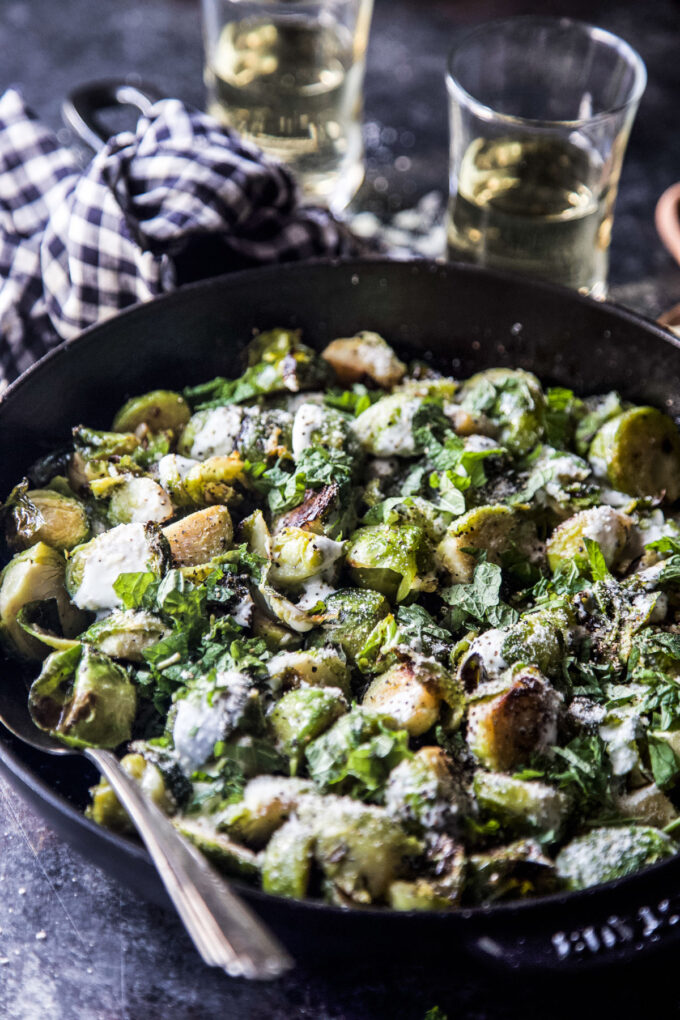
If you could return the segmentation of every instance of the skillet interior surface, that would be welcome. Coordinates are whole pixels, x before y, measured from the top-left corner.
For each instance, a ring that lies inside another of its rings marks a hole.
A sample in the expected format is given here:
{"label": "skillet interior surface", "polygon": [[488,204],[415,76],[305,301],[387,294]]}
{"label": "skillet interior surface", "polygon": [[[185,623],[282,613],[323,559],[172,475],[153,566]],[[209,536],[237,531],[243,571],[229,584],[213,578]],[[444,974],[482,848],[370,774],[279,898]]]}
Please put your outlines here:
{"label": "skillet interior surface", "polygon": [[[73,423],[108,428],[113,414],[127,396],[160,387],[178,388],[219,375],[239,374],[239,350],[257,328],[301,327],[305,341],[316,347],[364,328],[382,333],[403,355],[423,357],[459,378],[498,364],[533,370],[545,382],[568,386],[583,394],[615,389],[636,402],[653,404],[680,418],[680,343],[661,329],[624,310],[591,301],[572,292],[466,266],[374,261],[275,267],[214,279],[130,310],[62,345],[13,384],[0,399],[0,493],[6,494],[35,458],[68,440]],[[502,964],[557,969],[586,966],[629,955],[637,948],[666,942],[680,935],[680,858],[594,890],[525,903],[446,914],[403,914],[373,910],[349,912],[319,904],[286,901],[242,887],[257,909],[298,954],[395,950],[399,945],[418,946],[423,954],[449,953],[455,945]],[[76,848],[151,899],[165,904],[165,895],[143,849],[133,841],[102,831],[81,815],[94,776],[88,763],[76,758],[50,758],[20,745],[0,731],[0,762],[19,790]],[[5,662],[3,682],[25,697],[16,666]]]}

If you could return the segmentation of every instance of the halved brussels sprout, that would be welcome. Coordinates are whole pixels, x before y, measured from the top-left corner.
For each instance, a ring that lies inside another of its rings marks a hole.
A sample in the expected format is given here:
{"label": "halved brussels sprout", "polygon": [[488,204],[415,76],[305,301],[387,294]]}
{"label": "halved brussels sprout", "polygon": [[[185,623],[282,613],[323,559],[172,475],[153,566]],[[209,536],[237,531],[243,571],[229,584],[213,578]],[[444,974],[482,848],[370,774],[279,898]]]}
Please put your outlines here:
{"label": "halved brussels sprout", "polygon": [[28,482],[23,482],[13,490],[6,504],[5,531],[8,546],[13,550],[22,550],[40,541],[55,549],[68,550],[88,539],[90,527],[86,508],[79,500],[50,489],[28,490]]}
{"label": "halved brussels sprout", "polygon": [[143,651],[170,634],[172,629],[159,617],[149,612],[136,610],[114,610],[111,614],[93,624],[82,636],[82,640],[107,655],[137,663],[145,662]]}
{"label": "halved brussels sprout", "polygon": [[[439,717],[441,703],[444,698],[444,687],[449,688],[448,697],[452,698],[453,681],[440,669],[426,670],[422,665],[405,662],[393,666],[379,676],[369,685],[362,702],[364,707],[390,717],[412,736],[420,736],[432,727]],[[463,713],[462,696],[458,699],[457,714],[459,721]]]}
{"label": "halved brussels sprout", "polygon": [[64,584],[65,566],[63,555],[42,542],[38,543],[12,558],[0,575],[0,638],[8,651],[22,658],[37,660],[43,659],[47,653],[47,647],[26,632],[18,619],[21,610],[29,604],[55,599],[62,632],[68,638],[79,634],[85,627],[87,618],[71,604]]}
{"label": "halved brussels sprout", "polygon": [[168,454],[159,461],[159,477],[162,484],[169,493],[175,505],[181,507],[214,505],[228,503],[240,496],[237,487],[245,484],[244,464],[238,453],[232,453],[227,456],[213,456],[201,462],[175,454]]}
{"label": "halved brussels sprout", "polygon": [[125,670],[105,655],[85,645],[64,651],[53,652],[45,661],[41,673],[31,686],[29,697],[29,705],[32,717],[36,725],[68,743],[79,747],[90,746],[113,748],[130,739],[137,703],[136,690]]}
{"label": "halved brussels sprout", "polygon": [[561,850],[556,859],[557,872],[570,889],[583,889],[629,875],[660,860],[673,856],[676,852],[676,846],[669,836],[652,827],[630,825],[617,827],[600,827],[574,839]]}
{"label": "halved brussels sprout", "polygon": [[504,629],[492,629],[484,632],[474,639],[461,657],[458,668],[458,674],[467,692],[473,692],[480,683],[490,680],[497,680],[508,667],[520,662],[537,667],[543,674],[557,681],[562,678],[564,657],[573,638],[574,614],[559,607],[545,609],[526,615],[514,624]]}
{"label": "halved brussels sprout", "polygon": [[302,640],[301,634],[294,631],[285,626],[277,620],[271,618],[265,613],[256,607],[253,614],[251,626],[253,635],[263,639],[268,650],[273,653],[282,652],[299,648]]}
{"label": "halved brussels sprout", "polygon": [[244,416],[244,408],[234,405],[223,407],[217,407],[196,412],[186,426],[178,443],[177,451],[182,457],[201,461],[214,456],[228,456],[235,451]]}
{"label": "halved brussels sprout", "polygon": [[409,858],[414,858],[421,852],[422,846],[416,838],[409,836],[382,808],[364,804],[346,797],[306,798],[299,804],[298,815],[302,824],[313,827],[315,834],[315,858],[327,881],[327,895],[336,902],[369,903],[382,900],[392,882],[407,873]]}
{"label": "halved brussels sprout", "polygon": [[68,477],[72,489],[77,493],[88,492],[92,481],[108,477],[110,473],[109,468],[113,462],[111,458],[130,457],[140,446],[142,441],[133,433],[124,433],[99,431],[80,426],[73,429],[74,451],[69,464]]}
{"label": "halved brussels sprout", "polygon": [[669,417],[653,407],[633,407],[605,423],[595,436],[589,450],[589,459],[598,472],[607,478],[612,487],[634,496],[662,497],[673,503],[680,495],[680,436],[674,423]]}
{"label": "halved brussels sprout", "polygon": [[347,711],[347,703],[341,692],[336,688],[302,686],[285,694],[274,707],[269,716],[269,722],[281,749],[291,760],[291,774],[295,775],[301,753],[308,744],[326,730],[343,714]]}
{"label": "halved brussels sprout", "polygon": [[413,591],[433,591],[437,583],[431,571],[431,552],[425,534],[421,528],[411,524],[395,526],[385,524],[368,526],[358,529],[350,538],[346,554],[346,561],[355,582],[361,587],[379,591],[391,600],[402,601]]}
{"label": "halved brussels sprout", "polygon": [[481,412],[499,426],[498,438],[514,455],[521,456],[533,449],[542,438],[545,400],[540,382],[534,375],[526,371],[503,368],[495,368],[478,373],[463,383],[458,399],[463,408],[472,412]]}
{"label": "halved brussels sprout", "polygon": [[399,911],[436,910],[449,910],[457,904],[438,890],[436,882],[421,877],[413,881],[399,880],[391,883],[387,891],[387,901],[390,908]]}
{"label": "halved brussels sprout", "polygon": [[177,566],[196,566],[207,562],[224,552],[230,547],[233,536],[233,527],[229,510],[226,506],[216,505],[195,512],[164,528],[163,533],[168,542],[173,561]]}
{"label": "halved brussels sprout", "polygon": [[340,489],[337,483],[332,483],[319,490],[309,490],[303,502],[292,510],[276,518],[272,530],[274,534],[289,527],[298,528],[335,538],[338,534],[344,533],[356,523],[356,515],[353,505],[342,506],[340,502]]}
{"label": "halved brussels sprout", "polygon": [[563,884],[553,862],[543,854],[539,843],[529,838],[488,851],[472,855],[468,862],[468,879],[466,885],[466,895],[476,903],[491,903],[503,900],[549,894],[561,888]]}
{"label": "halved brussels sprout", "polygon": [[292,453],[297,462],[303,452],[312,447],[318,447],[331,451],[342,451],[357,456],[359,447],[348,418],[337,410],[315,402],[308,402],[302,404],[296,411],[292,429]]}
{"label": "halved brussels sprout", "polygon": [[[90,789],[91,801],[85,814],[99,825],[116,832],[129,833],[134,832],[135,828],[127,813],[118,800],[107,779],[103,775],[98,784]],[[155,764],[145,759],[141,754],[134,753],[123,756],[120,764],[131,777],[138,782],[144,794],[166,814],[172,814],[176,806],[172,797],[166,788],[163,776]]]}
{"label": "halved brussels sprout", "polygon": [[298,808],[303,798],[315,791],[311,781],[277,776],[261,776],[253,779],[245,786],[241,802],[230,805],[224,811],[220,821],[220,827],[227,831],[233,838],[259,849],[268,842],[272,835]]}
{"label": "halved brussels sprout", "polygon": [[168,719],[168,727],[172,732],[173,744],[179,760],[188,775],[214,758],[216,744],[227,740],[237,734],[257,734],[263,730],[264,722],[261,699],[251,677],[236,670],[220,670],[199,678],[178,692]]}
{"label": "halved brussels sprout", "polygon": [[412,457],[417,451],[412,426],[416,414],[423,403],[424,399],[397,392],[379,400],[364,411],[352,422],[352,430],[366,452],[377,457]]}
{"label": "halved brussels sprout", "polygon": [[182,836],[188,839],[210,860],[224,873],[231,876],[249,879],[259,878],[261,871],[261,864],[258,856],[246,847],[234,842],[226,835],[213,829],[208,821],[200,817],[179,816],[173,819],[173,823]]}
{"label": "halved brussels sprout", "polygon": [[609,506],[599,506],[576,513],[557,527],[548,540],[546,548],[549,566],[553,573],[563,564],[575,561],[583,571],[587,571],[588,555],[584,540],[588,538],[598,543],[608,569],[613,569],[618,565],[624,555],[632,534],[632,521],[627,515],[616,510]]}
{"label": "halved brussels sprout", "polygon": [[554,842],[561,834],[571,807],[568,796],[546,783],[522,780],[500,773],[478,770],[474,775],[473,788],[476,800],[482,810],[499,820],[510,832],[523,833],[539,833]]}
{"label": "halved brussels sprout", "polygon": [[392,497],[373,505],[365,515],[362,522],[365,526],[381,524],[397,527],[406,524],[420,527],[431,542],[439,542],[444,536],[453,517],[452,513],[419,496],[409,496],[405,497]]}
{"label": "halved brussels sprout", "polygon": [[385,805],[389,814],[402,824],[407,831],[422,835],[427,831],[440,832],[458,828],[463,818],[470,812],[470,801],[461,777],[448,755],[439,747],[429,746],[422,748],[411,757],[402,761],[390,774],[385,793]]}
{"label": "halved brussels sprout", "polygon": [[175,509],[167,492],[155,480],[145,476],[138,477],[132,476],[125,479],[113,489],[108,510],[108,518],[113,524],[146,523],[150,522],[161,523],[169,519],[174,515]]}
{"label": "halved brussels sprout", "polygon": [[298,651],[283,651],[273,657],[267,664],[270,685],[276,693],[281,689],[297,688],[302,684],[313,686],[337,688],[348,698],[350,694],[350,672],[345,658],[340,650],[330,647],[321,647]]}
{"label": "halved brussels sprout", "polygon": [[189,420],[191,413],[189,406],[179,393],[162,389],[149,392],[140,396],[130,398],[118,411],[112,425],[113,431],[132,433],[141,425],[146,425],[151,432],[170,429],[177,433]]}
{"label": "halved brussels sprout", "polygon": [[323,619],[323,632],[318,639],[322,643],[329,642],[340,647],[352,663],[376,624],[389,613],[389,604],[382,594],[368,590],[343,589],[329,596],[325,601],[326,608]]}
{"label": "halved brussels sprout", "polygon": [[352,337],[333,340],[323,351],[321,357],[331,364],[340,382],[346,385],[361,381],[366,378],[384,388],[389,389],[398,384],[406,373],[406,367],[397,357],[393,350],[378,333],[363,331]]}
{"label": "halved brussels sprout", "polygon": [[561,697],[536,668],[519,666],[500,681],[481,685],[470,704],[468,715],[467,741],[471,751],[488,768],[495,771],[510,771],[528,762],[533,754],[547,750],[557,741],[557,723],[562,703]]}
{"label": "halved brussels sprout", "polygon": [[312,577],[322,573],[334,565],[343,552],[343,545],[325,536],[300,528],[288,526],[271,537],[271,567],[269,577],[274,584],[284,587],[295,587]]}
{"label": "halved brussels sprout", "polygon": [[436,551],[436,560],[441,568],[447,572],[455,583],[471,583],[478,559],[468,549],[485,551],[488,562],[499,563],[503,554],[515,549],[533,562],[540,559],[542,550],[536,534],[536,527],[521,508],[514,509],[501,505],[486,505],[472,509],[452,522]]}
{"label": "halved brussels sprout", "polygon": [[120,601],[112,586],[120,574],[148,571],[160,576],[170,560],[167,541],[156,524],[131,523],[119,525],[99,535],[86,544],[76,547],[71,553],[66,570],[66,587],[74,602],[79,608],[93,610],[110,609],[120,606]]}
{"label": "halved brussels sprout", "polygon": [[615,797],[616,806],[622,818],[631,819],[643,825],[651,826],[661,829],[668,825],[679,816],[670,798],[654,783],[652,783]]}
{"label": "halved brussels sprout", "polygon": [[302,898],[307,894],[313,859],[313,851],[315,840],[314,832],[295,818],[291,818],[272,835],[262,856],[262,887],[264,891],[287,897]]}

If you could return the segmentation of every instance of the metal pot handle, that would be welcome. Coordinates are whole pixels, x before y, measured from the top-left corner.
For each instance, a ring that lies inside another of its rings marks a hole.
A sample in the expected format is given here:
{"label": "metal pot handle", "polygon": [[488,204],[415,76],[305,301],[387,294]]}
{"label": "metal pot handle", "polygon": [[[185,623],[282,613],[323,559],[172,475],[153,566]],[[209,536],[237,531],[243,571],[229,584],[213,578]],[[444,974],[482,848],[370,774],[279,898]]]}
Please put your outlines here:
{"label": "metal pot handle", "polygon": [[142,115],[148,115],[152,105],[161,97],[161,93],[153,86],[147,83],[133,84],[117,79],[108,79],[82,85],[71,91],[63,102],[61,111],[64,122],[77,135],[79,139],[95,151],[99,150],[108,139],[110,134],[100,121],[99,114],[104,110],[122,106],[130,106],[136,108]]}

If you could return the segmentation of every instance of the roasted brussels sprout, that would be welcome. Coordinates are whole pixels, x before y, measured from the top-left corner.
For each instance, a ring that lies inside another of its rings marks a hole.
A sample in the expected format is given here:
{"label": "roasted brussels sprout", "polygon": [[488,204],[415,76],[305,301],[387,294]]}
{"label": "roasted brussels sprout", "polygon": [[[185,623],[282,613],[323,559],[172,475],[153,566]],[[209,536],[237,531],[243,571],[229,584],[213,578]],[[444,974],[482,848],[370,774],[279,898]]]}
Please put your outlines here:
{"label": "roasted brussels sprout", "polygon": [[[146,796],[166,814],[172,814],[176,806],[172,797],[167,790],[162,774],[155,764],[145,759],[141,754],[133,753],[124,756],[121,760],[121,765],[130,776],[138,782]],[[97,785],[91,789],[91,804],[85,813],[96,823],[115,832],[130,833],[135,831],[134,825],[121,805],[106,778],[102,777]]]}
{"label": "roasted brussels sprout", "polygon": [[672,503],[680,496],[680,436],[670,417],[651,407],[634,407],[605,423],[596,434],[589,451],[589,459],[599,474],[605,477],[614,488],[634,496],[663,498]]}
{"label": "roasted brussels sprout", "polygon": [[99,535],[86,544],[76,547],[71,553],[66,570],[66,587],[74,603],[81,609],[95,610],[110,609],[120,606],[120,600],[114,589],[114,583],[120,574],[146,571],[161,575],[169,562],[168,543],[156,524],[131,523],[119,525]]}
{"label": "roasted brussels sprout", "polygon": [[290,818],[273,835],[267,845],[262,858],[262,886],[264,891],[288,897],[301,898],[306,895],[310,878],[315,840],[314,831],[295,818]]}
{"label": "roasted brussels sprout", "polygon": [[559,606],[555,608],[547,608],[527,615],[508,628],[488,630],[471,641],[468,648],[462,653],[458,666],[458,675],[468,693],[474,691],[480,683],[490,680],[498,680],[509,666],[519,663],[535,666],[550,679],[559,682],[563,676],[563,659],[570,646],[575,619],[574,614]]}
{"label": "roasted brussels sprout", "polygon": [[304,501],[292,510],[275,519],[272,530],[274,534],[289,527],[303,529],[321,535],[336,539],[350,531],[356,523],[356,513],[352,501],[342,501],[340,497],[340,486],[334,482],[318,490],[307,490]]}
{"label": "roasted brussels sprout", "polygon": [[455,680],[435,661],[416,656],[414,660],[396,664],[377,677],[369,686],[363,698],[363,705],[370,710],[379,712],[393,719],[412,736],[420,736],[432,727],[439,718],[441,705],[443,701],[450,707],[447,729],[455,729],[462,718],[464,698]]}
{"label": "roasted brussels sprout", "polygon": [[270,724],[281,750],[291,759],[291,774],[295,775],[301,754],[308,744],[331,726],[347,709],[347,703],[341,692],[336,688],[302,686],[283,695],[274,707],[269,717]]}
{"label": "roasted brussels sprout", "polygon": [[191,413],[189,406],[180,394],[166,390],[155,390],[140,396],[130,398],[120,409],[115,416],[112,427],[114,432],[133,433],[143,424],[152,432],[169,429],[178,432],[189,420]]}
{"label": "roasted brussels sprout", "polygon": [[360,528],[351,536],[346,553],[346,562],[356,583],[361,587],[378,591],[393,600],[404,601],[412,591],[433,590],[435,586],[434,576],[431,572],[431,554],[424,532],[416,525],[405,524],[400,526],[376,525]]}
{"label": "roasted brussels sprout", "polygon": [[340,382],[347,385],[367,378],[381,387],[389,389],[398,384],[406,373],[406,367],[396,356],[392,349],[378,333],[363,331],[353,337],[333,340],[324,350],[321,356],[331,364]]}
{"label": "roasted brussels sprout", "polygon": [[557,741],[557,722],[563,699],[537,670],[531,667],[516,667],[502,680],[480,685],[469,706],[467,739],[470,749],[483,764],[495,771],[509,771],[528,762],[534,753],[546,750]]}
{"label": "roasted brussels sprout", "polygon": [[562,887],[563,883],[552,861],[544,855],[538,842],[526,839],[499,848],[472,855],[469,859],[465,895],[475,903],[491,903],[514,898],[522,898],[552,893]]}
{"label": "roasted brussels sprout", "polygon": [[246,847],[234,842],[227,836],[211,827],[209,820],[200,817],[178,816],[172,821],[180,834],[187,838],[221,871],[230,876],[247,879],[257,879],[261,872],[261,863],[258,856]]}
{"label": "roasted brussels sprout", "polygon": [[376,457],[412,457],[417,451],[413,431],[413,421],[423,402],[422,398],[411,397],[407,394],[398,392],[382,398],[361,413],[352,423],[352,428],[364,451]]}
{"label": "roasted brussels sprout", "polygon": [[542,551],[533,522],[519,509],[514,509],[501,505],[488,505],[474,508],[452,522],[436,551],[436,561],[455,583],[468,583],[472,581],[477,560],[473,553],[474,549],[484,551],[489,562],[500,563],[501,554],[516,550],[532,562],[540,561]]}
{"label": "roasted brussels sprout", "polygon": [[668,825],[678,817],[677,811],[669,798],[656,784],[652,783],[620,795],[615,800],[616,806],[622,818],[631,819],[643,825],[651,826],[661,829]]}
{"label": "roasted brussels sprout", "polygon": [[469,411],[484,414],[499,427],[498,439],[514,454],[521,456],[529,452],[543,437],[545,400],[539,380],[527,371],[501,368],[487,370],[474,375],[462,385],[458,399],[463,408]]}
{"label": "roasted brussels sprout", "polygon": [[212,456],[201,462],[175,454],[168,454],[161,459],[158,466],[160,481],[170,495],[174,504],[179,507],[199,507],[230,503],[241,498],[240,490],[245,483],[244,464],[238,453],[232,453],[227,456]]}
{"label": "roasted brussels sprout", "polygon": [[55,599],[59,620],[65,637],[74,637],[86,626],[86,617],[71,604],[64,584],[65,564],[63,555],[41,541],[23,552],[16,555],[5,567],[0,576],[0,638],[8,651],[22,658],[38,660],[44,658],[48,648],[26,632],[18,619],[21,610],[30,603]]}
{"label": "roasted brussels sprout", "polygon": [[349,660],[353,662],[376,624],[389,613],[389,604],[382,594],[368,590],[343,589],[329,596],[325,601],[325,612],[323,618],[323,630],[319,643],[329,642],[341,648]]}
{"label": "roasted brussels sprout", "polygon": [[207,562],[224,552],[230,547],[233,535],[233,529],[230,512],[227,507],[217,505],[197,511],[164,528],[163,533],[169,544],[171,555],[174,563],[179,566],[196,566]]}
{"label": "roasted brussels sprout", "polygon": [[92,624],[82,636],[82,640],[112,658],[138,663],[144,662],[143,652],[157,642],[168,636],[172,629],[158,616],[150,612],[135,610],[115,610],[103,619]]}
{"label": "roasted brussels sprout", "polygon": [[216,672],[200,678],[179,692],[174,704],[171,724],[173,745],[179,760],[187,774],[191,774],[213,758],[215,745],[232,737],[236,732],[256,734],[263,730],[264,724],[261,699],[251,677],[235,670]]}
{"label": "roasted brussels sprout", "polygon": [[465,789],[461,775],[445,752],[440,747],[428,746],[420,749],[416,754],[397,765],[390,774],[385,792],[385,805],[389,814],[403,825],[406,830],[417,835],[458,829],[470,809],[470,799]]}
{"label": "roasted brussels sprout", "polygon": [[227,807],[220,820],[220,826],[235,839],[257,849],[263,847],[269,840],[272,835],[298,808],[303,798],[314,791],[313,783],[302,779],[267,776],[262,776],[251,780],[244,789],[242,800]]}
{"label": "roasted brussels sprout", "polygon": [[53,652],[45,661],[40,675],[31,686],[29,702],[32,717],[36,725],[65,741],[78,747],[91,746],[114,748],[130,738],[137,705],[136,691],[126,671],[100,652],[85,645],[64,651]]}
{"label": "roasted brussels sprout", "polygon": [[406,833],[382,808],[364,804],[346,797],[333,797],[320,802],[316,798],[302,799],[297,812],[301,823],[315,827],[315,858],[329,886],[327,895],[336,902],[369,903],[382,900],[392,882],[407,873],[409,859],[417,856],[422,849],[419,841]]}
{"label": "roasted brussels sprout", "polygon": [[621,826],[617,827],[599,827],[573,840],[561,850],[556,859],[557,872],[571,889],[581,889],[629,875],[652,863],[675,855],[676,849],[670,837],[655,828],[642,826]]}
{"label": "roasted brussels sprout", "polygon": [[342,451],[357,457],[359,446],[346,416],[336,410],[314,402],[308,402],[301,405],[295,413],[292,430],[292,453],[297,462],[304,451],[310,448],[318,447],[331,451]]}
{"label": "roasted brussels sprout", "polygon": [[587,573],[588,555],[584,540],[588,538],[598,543],[607,567],[613,569],[618,565],[624,556],[631,537],[632,521],[627,515],[608,506],[601,506],[581,511],[569,518],[557,527],[548,540],[546,549],[549,566],[554,573],[561,565],[574,561]]}
{"label": "roasted brussels sprout", "polygon": [[113,524],[146,523],[150,522],[161,523],[171,518],[174,514],[175,510],[169,495],[156,481],[147,476],[137,477],[133,476],[125,479],[113,490],[109,504],[108,517]]}
{"label": "roasted brussels sprout", "polygon": [[343,545],[323,535],[295,527],[286,527],[274,535],[271,540],[271,553],[272,557],[270,579],[275,585],[285,587],[296,587],[331,568],[342,555]]}
{"label": "roasted brussels sprout", "polygon": [[5,506],[5,532],[8,545],[13,550],[22,550],[41,541],[57,550],[68,550],[88,539],[90,526],[85,506],[77,499],[49,489],[29,490],[26,481],[14,489]]}
{"label": "roasted brussels sprout", "polygon": [[299,651],[282,651],[267,662],[270,685],[275,692],[298,687],[302,684],[339,689],[348,698],[350,693],[350,672],[345,658],[341,650],[331,647],[322,647]]}
{"label": "roasted brussels sprout", "polygon": [[533,780],[526,781],[500,773],[479,770],[475,773],[473,788],[476,801],[483,811],[499,821],[507,832],[537,834],[553,843],[562,833],[571,806],[568,797],[562,792],[546,783]]}
{"label": "roasted brussels sprout", "polygon": [[448,526],[451,522],[453,514],[423,498],[418,496],[409,496],[404,498],[392,497],[372,506],[361,522],[366,525],[382,524],[398,527],[404,524],[418,526],[432,543],[439,542],[444,536]]}

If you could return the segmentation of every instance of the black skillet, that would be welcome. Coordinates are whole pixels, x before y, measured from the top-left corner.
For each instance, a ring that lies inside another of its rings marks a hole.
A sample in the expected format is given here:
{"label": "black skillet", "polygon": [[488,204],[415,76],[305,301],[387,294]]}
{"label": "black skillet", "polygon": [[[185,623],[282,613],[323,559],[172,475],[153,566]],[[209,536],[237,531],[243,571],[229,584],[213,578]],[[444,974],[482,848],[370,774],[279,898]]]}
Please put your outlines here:
{"label": "black skillet", "polygon": [[[571,292],[465,266],[373,261],[276,267],[213,279],[126,312],[62,345],[15,382],[0,399],[0,495],[6,493],[36,457],[67,439],[75,422],[106,428],[125,397],[161,386],[176,388],[221,374],[234,375],[239,371],[239,349],[254,331],[279,325],[302,328],[306,342],[320,346],[335,337],[363,329],[378,330],[404,354],[425,357],[458,377],[492,365],[519,366],[536,372],[544,381],[570,386],[583,394],[616,388],[627,398],[657,405],[680,418],[680,342],[632,313],[582,298]],[[465,951],[504,967],[567,971],[639,956],[639,951],[678,940],[680,933],[680,856],[638,875],[588,891],[528,902],[442,914],[400,914],[383,910],[345,911],[318,903],[288,901],[241,886],[243,893],[298,957],[346,955],[368,958],[384,953],[459,961]],[[21,745],[0,731],[0,763],[15,787],[75,848],[147,898],[166,903],[160,882],[141,845],[97,828],[81,814],[94,776],[82,760],[48,758]],[[24,697],[16,667],[6,662],[2,681]]]}

